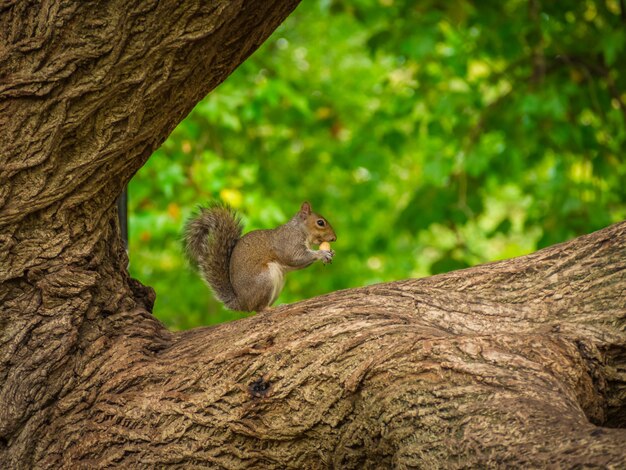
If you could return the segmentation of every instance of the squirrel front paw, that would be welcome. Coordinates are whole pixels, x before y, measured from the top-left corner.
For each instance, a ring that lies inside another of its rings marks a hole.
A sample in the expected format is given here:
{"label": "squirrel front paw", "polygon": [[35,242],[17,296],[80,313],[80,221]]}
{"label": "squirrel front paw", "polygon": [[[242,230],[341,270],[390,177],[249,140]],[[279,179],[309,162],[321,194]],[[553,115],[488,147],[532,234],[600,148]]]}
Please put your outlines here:
{"label": "squirrel front paw", "polygon": [[328,264],[331,263],[335,253],[333,250],[319,250],[318,253],[320,254],[320,258],[324,264]]}

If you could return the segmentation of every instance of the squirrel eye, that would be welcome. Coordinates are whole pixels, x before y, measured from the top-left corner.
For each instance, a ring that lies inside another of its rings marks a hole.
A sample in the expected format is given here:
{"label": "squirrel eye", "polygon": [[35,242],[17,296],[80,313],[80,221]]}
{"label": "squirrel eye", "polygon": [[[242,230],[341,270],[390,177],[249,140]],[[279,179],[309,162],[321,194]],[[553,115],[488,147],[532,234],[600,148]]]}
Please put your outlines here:
{"label": "squirrel eye", "polygon": [[325,223],[324,220],[320,219],[317,220],[317,225],[321,227],[324,227]]}

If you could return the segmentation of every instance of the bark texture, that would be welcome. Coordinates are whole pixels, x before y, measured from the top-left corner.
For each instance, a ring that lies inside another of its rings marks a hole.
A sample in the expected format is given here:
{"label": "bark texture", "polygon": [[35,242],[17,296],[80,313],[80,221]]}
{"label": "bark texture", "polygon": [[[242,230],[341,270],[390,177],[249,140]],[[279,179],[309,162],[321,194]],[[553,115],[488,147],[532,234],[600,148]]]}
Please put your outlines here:
{"label": "bark texture", "polygon": [[524,257],[425,279],[404,281],[339,292],[273,310],[242,321],[173,334],[150,315],[155,293],[128,277],[126,256],[119,237],[114,201],[122,187],[194,104],[246,58],[296,5],[295,1],[70,2],[58,1],[0,3],[0,468],[189,467],[254,468],[452,468],[485,466],[626,467],[626,222]]}

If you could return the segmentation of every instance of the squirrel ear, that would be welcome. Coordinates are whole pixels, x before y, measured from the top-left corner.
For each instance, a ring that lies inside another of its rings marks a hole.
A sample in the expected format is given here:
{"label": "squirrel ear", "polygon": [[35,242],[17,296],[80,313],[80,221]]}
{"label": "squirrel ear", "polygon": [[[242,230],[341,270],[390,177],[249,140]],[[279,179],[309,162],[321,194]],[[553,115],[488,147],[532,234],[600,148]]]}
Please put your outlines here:
{"label": "squirrel ear", "polygon": [[301,206],[300,211],[303,215],[307,216],[311,214],[311,207],[310,203],[305,201],[306,202],[303,202]]}

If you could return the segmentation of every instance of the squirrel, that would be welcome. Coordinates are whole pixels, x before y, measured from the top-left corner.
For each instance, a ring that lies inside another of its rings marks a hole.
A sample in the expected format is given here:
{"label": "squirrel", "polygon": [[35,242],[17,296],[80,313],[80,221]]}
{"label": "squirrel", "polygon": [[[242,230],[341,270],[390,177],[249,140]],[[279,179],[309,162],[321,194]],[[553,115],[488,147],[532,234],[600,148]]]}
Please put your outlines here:
{"label": "squirrel", "polygon": [[[242,236],[243,226],[240,218],[232,208],[223,203],[213,203],[205,207],[200,206],[197,213],[187,221],[184,231],[186,253],[191,263],[197,267],[202,277],[212,290],[216,298],[232,310],[261,312],[272,304],[283,290],[285,273],[307,267],[317,260],[321,260],[324,264],[331,263],[334,255],[327,242],[336,242],[336,235],[332,227],[325,218],[314,212],[308,202],[304,202],[297,213],[285,224],[273,229],[252,231]],[[320,250],[311,250],[311,245],[323,244]]]}

